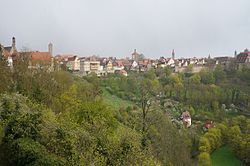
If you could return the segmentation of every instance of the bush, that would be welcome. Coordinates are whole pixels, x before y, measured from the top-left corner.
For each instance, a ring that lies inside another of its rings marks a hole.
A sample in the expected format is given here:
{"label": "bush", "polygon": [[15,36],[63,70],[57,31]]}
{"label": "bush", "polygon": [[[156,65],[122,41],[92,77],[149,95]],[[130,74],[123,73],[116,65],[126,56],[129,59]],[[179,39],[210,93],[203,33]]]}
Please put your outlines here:
{"label": "bush", "polygon": [[198,166],[211,166],[211,164],[212,166],[210,157],[209,153],[205,152],[203,152],[199,154],[198,159]]}
{"label": "bush", "polygon": [[199,151],[201,152],[205,152],[210,153],[211,149],[210,143],[208,139],[205,137],[201,137],[199,144]]}

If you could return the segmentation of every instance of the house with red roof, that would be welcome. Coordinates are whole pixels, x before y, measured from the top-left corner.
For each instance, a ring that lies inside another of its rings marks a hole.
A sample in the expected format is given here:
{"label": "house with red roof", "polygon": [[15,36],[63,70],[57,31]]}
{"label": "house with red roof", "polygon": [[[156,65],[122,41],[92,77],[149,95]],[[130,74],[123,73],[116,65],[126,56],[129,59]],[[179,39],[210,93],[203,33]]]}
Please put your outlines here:
{"label": "house with red roof", "polygon": [[244,52],[242,52],[236,56],[236,61],[238,69],[241,69],[245,67],[250,68],[250,51],[247,49],[245,49]]}
{"label": "house with red roof", "polygon": [[74,71],[80,71],[80,60],[78,56],[77,55],[73,55],[75,56],[69,57],[68,57],[67,61],[68,59],[66,66],[67,66],[69,70]]}
{"label": "house with red roof", "polygon": [[52,55],[52,45],[50,42],[48,46],[48,50],[46,53],[45,51],[43,52],[38,51],[24,52],[21,53],[22,56],[28,57],[29,61],[29,68],[35,69],[42,68],[46,68],[52,71],[54,67],[54,59]]}
{"label": "house with red roof", "polygon": [[113,68],[114,72],[123,70],[124,68],[124,66],[122,60],[115,60],[112,65],[113,65]]}
{"label": "house with red roof", "polygon": [[21,52],[19,53],[21,58],[23,59],[27,59],[29,63],[28,69],[38,69],[45,68],[49,70],[49,71],[53,71],[54,69],[54,58],[51,56],[49,52],[29,51],[31,52]]}

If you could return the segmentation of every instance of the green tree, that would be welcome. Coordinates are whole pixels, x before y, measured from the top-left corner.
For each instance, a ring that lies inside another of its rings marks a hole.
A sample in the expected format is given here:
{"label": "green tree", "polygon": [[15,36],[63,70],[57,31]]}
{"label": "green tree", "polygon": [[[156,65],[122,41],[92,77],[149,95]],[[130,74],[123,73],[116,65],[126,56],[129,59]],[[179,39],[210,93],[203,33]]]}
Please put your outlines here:
{"label": "green tree", "polygon": [[146,120],[148,116],[149,110],[150,112],[150,107],[153,101],[153,97],[155,93],[156,95],[158,91],[158,85],[157,81],[153,81],[146,79],[141,78],[141,79],[138,85],[138,101],[142,111],[142,133],[143,137],[142,144],[144,146],[146,146],[146,137],[148,128],[147,125]]}
{"label": "green tree", "polygon": [[226,77],[226,74],[222,67],[219,65],[217,65],[213,73],[215,80],[216,83],[219,83],[225,81]]}
{"label": "green tree", "polygon": [[215,83],[215,79],[213,73],[209,71],[202,70],[199,74],[200,74],[201,80],[202,83],[205,84],[214,84]]}
{"label": "green tree", "polygon": [[190,77],[189,78],[189,84],[194,85],[199,85],[201,82],[201,78],[199,74],[195,74]]}
{"label": "green tree", "polygon": [[203,137],[200,138],[199,145],[199,151],[201,152],[205,152],[210,153],[211,151],[211,146],[209,140],[207,138],[203,136]]}
{"label": "green tree", "polygon": [[205,152],[203,152],[199,154],[198,159],[198,166],[211,166],[211,164],[212,166],[210,157],[209,153]]}
{"label": "green tree", "polygon": [[193,69],[193,64],[189,64],[186,69],[185,72],[188,73],[192,73]]}

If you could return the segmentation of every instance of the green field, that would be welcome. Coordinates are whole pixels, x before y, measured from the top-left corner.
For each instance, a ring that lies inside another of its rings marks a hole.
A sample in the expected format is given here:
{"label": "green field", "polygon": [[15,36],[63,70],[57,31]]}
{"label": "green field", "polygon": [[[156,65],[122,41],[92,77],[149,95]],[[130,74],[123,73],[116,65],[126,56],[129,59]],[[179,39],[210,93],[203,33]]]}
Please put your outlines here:
{"label": "green field", "polygon": [[120,98],[115,95],[111,95],[105,88],[102,88],[103,93],[102,95],[105,102],[106,103],[110,106],[114,108],[115,109],[125,108],[129,106],[133,106],[134,104],[134,103],[130,101],[124,100]]}
{"label": "green field", "polygon": [[229,146],[224,146],[212,153],[211,157],[212,161],[212,166],[243,166],[242,162],[235,156],[233,152],[230,148]]}

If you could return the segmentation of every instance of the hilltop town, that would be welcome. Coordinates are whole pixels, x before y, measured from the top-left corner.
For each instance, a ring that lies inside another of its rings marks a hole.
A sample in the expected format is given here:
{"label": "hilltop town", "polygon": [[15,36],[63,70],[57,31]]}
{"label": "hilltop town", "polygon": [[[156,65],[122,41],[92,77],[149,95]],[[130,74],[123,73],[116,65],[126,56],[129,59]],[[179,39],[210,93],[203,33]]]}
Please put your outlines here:
{"label": "hilltop town", "polygon": [[2,0],[0,10],[1,19],[0,34],[0,166],[250,166],[250,32],[250,20],[250,0],[229,1],[225,0],[191,0],[186,1],[168,0],[73,0],[23,0]]}
{"label": "hilltop town", "polygon": [[143,72],[147,71],[151,69],[163,68],[168,67],[174,72],[178,72],[197,73],[204,69],[214,69],[217,65],[221,65],[225,69],[235,69],[250,68],[250,51],[246,49],[239,53],[235,52],[233,56],[229,56],[217,57],[211,58],[211,56],[198,58],[194,57],[190,58],[176,58],[175,54],[175,50],[173,50],[170,56],[166,55],[166,58],[162,56],[156,59],[152,59],[144,57],[143,53],[139,53],[135,48],[132,54],[125,58],[120,59],[115,57],[101,57],[93,55],[84,57],[82,56],[71,54],[65,54],[53,55],[53,44],[49,42],[47,51],[21,51],[17,50],[16,45],[16,40],[13,36],[11,46],[7,46],[1,45],[2,58],[6,59],[8,63],[8,66],[12,67],[15,63],[15,62],[25,57],[29,62],[29,68],[47,68],[51,71],[56,70],[66,70],[78,75],[85,76],[94,73],[98,76],[104,76],[108,74],[119,74],[127,76],[129,72]]}
{"label": "hilltop town", "polygon": [[[72,54],[66,54],[54,55],[53,50],[53,43],[48,43],[48,50],[38,51],[26,50],[17,50],[17,39],[13,36],[11,46],[1,44],[0,57],[0,165],[89,165],[130,165],[206,165],[211,166],[218,154],[231,153],[230,157],[224,156],[230,162],[249,165],[249,155],[250,97],[250,52],[247,48],[238,54],[235,50],[234,56],[190,58],[176,58],[175,49],[168,55],[153,59],[147,58],[136,49],[126,58],[90,56],[83,56]],[[219,163],[226,161],[220,158]]]}

